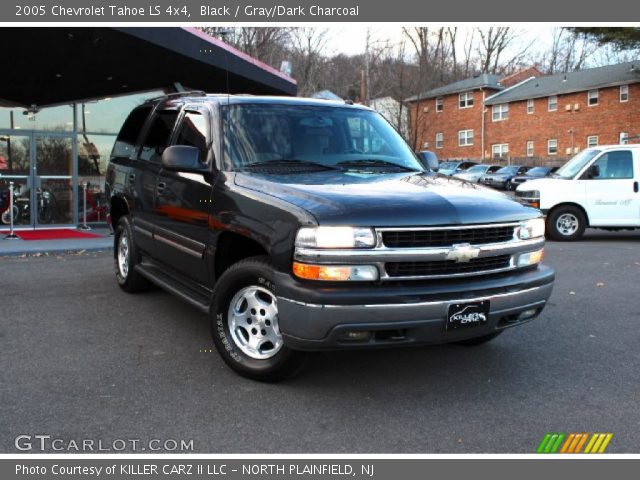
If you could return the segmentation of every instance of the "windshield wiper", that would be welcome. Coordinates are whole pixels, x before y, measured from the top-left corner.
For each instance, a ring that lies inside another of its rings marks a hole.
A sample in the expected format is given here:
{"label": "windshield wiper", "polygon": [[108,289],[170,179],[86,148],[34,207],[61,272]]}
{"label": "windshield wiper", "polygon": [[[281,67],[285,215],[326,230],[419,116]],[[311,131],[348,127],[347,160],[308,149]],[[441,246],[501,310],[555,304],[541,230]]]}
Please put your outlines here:
{"label": "windshield wiper", "polygon": [[394,168],[401,169],[405,171],[419,171],[419,170],[403,165],[383,160],[373,159],[363,159],[359,160],[350,160],[338,162],[337,165],[348,167],[379,167]]}
{"label": "windshield wiper", "polygon": [[241,168],[246,168],[279,167],[298,166],[302,167],[317,168],[325,170],[336,170],[336,167],[316,162],[309,161],[296,159],[275,159],[266,161],[249,163]]}

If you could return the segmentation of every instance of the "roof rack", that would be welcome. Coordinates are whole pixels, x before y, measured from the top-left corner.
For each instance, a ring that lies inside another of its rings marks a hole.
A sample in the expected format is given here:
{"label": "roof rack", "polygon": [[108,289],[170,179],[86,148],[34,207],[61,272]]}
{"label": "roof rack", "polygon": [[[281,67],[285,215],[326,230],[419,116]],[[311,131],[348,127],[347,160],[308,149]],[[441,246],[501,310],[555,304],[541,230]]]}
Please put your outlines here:
{"label": "roof rack", "polygon": [[199,90],[193,90],[191,91],[175,92],[152,98],[146,101],[151,102],[163,99],[179,98],[185,96],[206,96],[206,92]]}

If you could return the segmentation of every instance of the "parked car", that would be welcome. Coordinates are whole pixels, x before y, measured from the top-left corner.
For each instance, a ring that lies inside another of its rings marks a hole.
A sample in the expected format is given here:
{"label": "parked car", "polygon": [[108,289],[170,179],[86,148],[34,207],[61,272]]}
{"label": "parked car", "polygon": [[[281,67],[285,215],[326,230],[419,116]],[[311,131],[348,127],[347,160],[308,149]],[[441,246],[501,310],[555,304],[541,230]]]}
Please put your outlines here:
{"label": "parked car", "polygon": [[580,238],[587,227],[615,230],[640,228],[640,145],[610,145],[585,149],[556,171],[553,177],[531,180],[517,187],[516,195],[525,203],[540,209],[546,216],[548,235],[555,240],[575,240]]}
{"label": "parked car", "polygon": [[439,173],[445,175],[449,176],[466,171],[467,169],[476,165],[476,162],[470,161],[448,161],[446,162],[442,162],[439,167]]}
{"label": "parked car", "polygon": [[465,171],[458,173],[454,174],[453,176],[460,179],[472,182],[478,182],[480,178],[486,174],[493,173],[497,172],[502,167],[499,165],[494,165],[480,164],[472,166]]}
{"label": "parked car", "polygon": [[[443,343],[481,344],[494,338],[507,329],[535,318],[547,304],[554,280],[553,270],[541,264],[544,244],[544,220],[540,212],[494,191],[426,171],[402,137],[376,112],[364,106],[307,99],[251,96],[208,96],[191,94],[167,96],[144,103],[129,115],[116,139],[105,179],[110,221],[114,229],[114,266],[117,283],[125,292],[138,292],[155,283],[210,316],[213,341],[224,361],[239,374],[255,379],[273,381],[286,377],[300,366],[305,351],[406,346]],[[435,170],[435,155],[423,158]]]}
{"label": "parked car", "polygon": [[517,176],[523,175],[532,167],[516,165],[510,165],[501,168],[494,173],[485,174],[479,181],[484,184],[498,189],[509,190],[511,189],[511,179]]}
{"label": "parked car", "polygon": [[549,177],[558,170],[558,167],[535,167],[527,171],[525,175],[520,175],[512,178],[510,182],[510,188],[515,190],[517,186],[518,186],[527,181],[539,178]]}

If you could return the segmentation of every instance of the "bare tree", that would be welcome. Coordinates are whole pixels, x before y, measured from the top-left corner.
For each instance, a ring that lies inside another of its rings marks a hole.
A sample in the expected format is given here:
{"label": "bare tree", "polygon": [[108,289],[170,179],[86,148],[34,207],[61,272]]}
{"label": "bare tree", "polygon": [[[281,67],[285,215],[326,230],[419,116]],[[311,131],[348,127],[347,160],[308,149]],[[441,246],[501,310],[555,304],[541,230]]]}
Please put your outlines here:
{"label": "bare tree", "polygon": [[328,40],[328,29],[324,28],[310,27],[293,28],[290,32],[290,50],[293,61],[293,68],[294,76],[298,82],[298,91],[300,95],[308,95],[321,88],[322,84],[320,72],[325,59],[322,54]]}

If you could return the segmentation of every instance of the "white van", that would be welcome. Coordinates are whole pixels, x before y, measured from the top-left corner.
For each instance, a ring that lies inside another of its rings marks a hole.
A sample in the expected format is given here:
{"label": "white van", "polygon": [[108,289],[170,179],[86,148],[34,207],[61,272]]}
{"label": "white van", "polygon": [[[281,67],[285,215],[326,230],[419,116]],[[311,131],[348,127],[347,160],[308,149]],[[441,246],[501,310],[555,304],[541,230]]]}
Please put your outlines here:
{"label": "white van", "polygon": [[640,228],[640,145],[610,145],[590,148],[583,150],[562,167],[550,178],[539,179],[528,181],[517,188],[516,195],[523,202],[540,209],[547,217],[547,235],[553,239],[567,241],[580,238],[586,227],[600,228],[608,230],[631,229]]}

